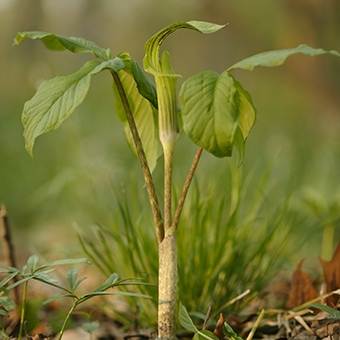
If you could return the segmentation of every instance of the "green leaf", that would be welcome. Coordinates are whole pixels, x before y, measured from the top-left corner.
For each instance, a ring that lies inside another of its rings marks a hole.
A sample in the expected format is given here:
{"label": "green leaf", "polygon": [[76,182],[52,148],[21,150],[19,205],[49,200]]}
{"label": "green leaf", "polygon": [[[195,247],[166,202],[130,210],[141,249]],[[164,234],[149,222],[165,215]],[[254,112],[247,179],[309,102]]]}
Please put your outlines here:
{"label": "green leaf", "polygon": [[313,48],[307,45],[303,44],[295,48],[278,50],[270,51],[258,54],[245,59],[235,64],[227,70],[230,71],[239,68],[247,70],[253,70],[257,66],[273,67],[283,64],[288,57],[295,54],[303,54],[307,56],[315,56],[325,54],[329,54],[340,57],[340,53],[334,50],[326,51],[320,48]]}
{"label": "green leaf", "polygon": [[45,283],[51,284],[54,285],[58,283],[58,280],[54,277],[51,275],[47,274],[44,272],[39,272],[34,275],[35,280],[36,279],[42,281]]}
{"label": "green leaf", "polygon": [[5,332],[0,329],[0,338],[6,340],[11,338],[5,333]]}
{"label": "green leaf", "polygon": [[45,305],[54,301],[61,298],[68,297],[75,298],[76,296],[72,294],[68,293],[64,293],[62,294],[56,295],[51,297],[43,302],[43,305]]}
{"label": "green leaf", "polygon": [[[133,75],[129,72],[123,70],[118,73],[126,95],[127,96],[132,113],[145,151],[149,167],[151,171],[156,167],[157,161],[160,155],[160,146],[158,132],[158,122],[157,111],[151,103],[150,101],[141,96],[137,88]],[[113,86],[113,88],[116,100],[116,112],[118,117],[124,125],[124,130],[126,139],[132,151],[137,155],[134,143],[123,106],[119,95],[116,86]]]}
{"label": "green leaf", "polygon": [[109,60],[111,57],[111,53],[109,49],[104,49],[89,41],[82,38],[71,37],[67,37],[55,34],[37,31],[31,31],[29,32],[19,32],[14,40],[14,44],[16,45],[20,44],[22,40],[28,38],[41,40],[45,47],[51,50],[56,51],[61,51],[68,50],[74,53],[92,53],[98,57],[104,60]]}
{"label": "green leaf", "polygon": [[78,269],[74,268],[75,269],[70,269],[66,274],[66,280],[69,286],[73,294],[77,286],[76,283],[77,283]]}
{"label": "green leaf", "polygon": [[233,143],[238,152],[239,156],[239,164],[241,164],[243,160],[244,156],[245,146],[246,141],[249,134],[256,121],[256,109],[253,104],[251,96],[241,85],[239,82],[234,79],[234,84],[238,90],[239,104],[239,120],[237,128],[235,134]]}
{"label": "green leaf", "polygon": [[42,269],[47,267],[63,265],[72,265],[81,263],[92,264],[92,263],[89,259],[85,258],[79,258],[75,259],[64,259],[51,262],[39,267],[39,269]]}
{"label": "green leaf", "polygon": [[123,60],[125,64],[124,70],[130,73],[133,77],[136,83],[138,91],[143,97],[151,102],[156,109],[158,108],[157,97],[156,87],[154,83],[150,80],[142,69],[136,61],[131,57],[129,53],[123,52],[116,56]]}
{"label": "green leaf", "polygon": [[4,271],[0,271],[1,275],[3,273],[13,272],[15,272],[20,271],[17,268],[13,267],[0,264],[0,268],[4,268],[5,269]]}
{"label": "green leaf", "polygon": [[187,311],[186,307],[182,305],[181,301],[179,307],[179,321],[182,327],[186,330],[192,332],[198,332],[198,330],[195,326]]}
{"label": "green leaf", "polygon": [[219,338],[212,332],[208,330],[204,330],[196,332],[193,338],[193,340],[219,340]]}
{"label": "green leaf", "polygon": [[36,268],[36,266],[39,260],[39,257],[36,255],[31,255],[28,260],[27,263],[28,268],[32,271],[30,272],[34,272],[34,271]]}
{"label": "green leaf", "polygon": [[224,322],[223,329],[223,333],[229,338],[236,338],[237,336],[237,335],[230,325],[226,322]]}
{"label": "green leaf", "polygon": [[26,282],[32,279],[34,277],[30,275],[28,276],[27,276],[24,278],[15,282],[7,287],[8,290],[10,290],[16,287],[17,286],[21,285],[21,284]]}
{"label": "green leaf", "polygon": [[198,340],[207,340],[205,339],[212,340],[218,340],[218,338],[215,334],[210,331],[206,330],[199,331],[194,324],[187,311],[185,306],[183,306],[180,301],[179,310],[179,321],[182,327],[188,331],[190,332],[194,332],[195,333],[193,339]]}
{"label": "green leaf", "polygon": [[[9,317],[9,315],[5,310],[1,309],[0,310],[0,317]],[[0,334],[1,336],[1,332]]]}
{"label": "green leaf", "polygon": [[105,283],[96,288],[93,292],[102,292],[109,288],[113,287],[115,285],[119,278],[118,274],[114,273],[109,276],[109,277],[105,282]]}
{"label": "green leaf", "polygon": [[100,326],[99,322],[97,321],[90,321],[92,322],[88,322],[81,325],[83,326],[81,326],[85,332],[90,333],[91,333]]}
{"label": "green leaf", "polygon": [[310,306],[318,309],[322,310],[327,313],[333,318],[339,319],[340,317],[340,311],[325,305],[314,303],[312,304],[310,304]]}
{"label": "green leaf", "polygon": [[146,298],[151,299],[152,297],[148,295],[137,293],[130,292],[116,291],[93,291],[93,292],[85,294],[81,299],[85,299],[86,300],[95,296],[114,295],[126,296],[131,297]]}
{"label": "green leaf", "polygon": [[217,157],[226,157],[231,155],[236,130],[238,126],[240,101],[238,88],[233,77],[226,71],[220,75],[214,71],[206,71],[191,77],[184,82],[181,89],[179,98],[180,100],[184,131],[194,143],[211,153]]}
{"label": "green leaf", "polygon": [[190,21],[186,22],[177,22],[170,25],[161,30],[148,40],[145,45],[144,69],[151,74],[156,75],[162,72],[158,59],[160,46],[166,37],[178,29],[185,28],[194,30],[204,34],[208,34],[213,33],[225,27],[227,25],[219,25],[211,23],[199,21]]}
{"label": "green leaf", "polygon": [[0,306],[1,306],[7,311],[13,310],[15,308],[15,304],[13,300],[10,297],[6,296],[0,296]]}
{"label": "green leaf", "polygon": [[[16,269],[16,271],[11,273],[11,274],[8,275],[4,278],[3,279],[0,283],[0,288],[4,287],[4,286],[16,276],[20,273],[20,271]],[[0,272],[0,274],[2,273],[4,272]],[[5,273],[7,273],[6,271]]]}
{"label": "green leaf", "polygon": [[52,131],[58,128],[63,121],[71,115],[78,106],[82,103],[85,98],[90,86],[91,78],[96,74],[108,68],[116,71],[124,67],[124,63],[119,59],[106,62],[92,61],[86,63],[81,69],[74,73],[66,76],[59,76],[43,82],[32,99],[26,102],[24,108],[22,116],[22,122],[24,126],[24,134],[27,151],[34,160],[33,150],[35,139],[41,134]]}

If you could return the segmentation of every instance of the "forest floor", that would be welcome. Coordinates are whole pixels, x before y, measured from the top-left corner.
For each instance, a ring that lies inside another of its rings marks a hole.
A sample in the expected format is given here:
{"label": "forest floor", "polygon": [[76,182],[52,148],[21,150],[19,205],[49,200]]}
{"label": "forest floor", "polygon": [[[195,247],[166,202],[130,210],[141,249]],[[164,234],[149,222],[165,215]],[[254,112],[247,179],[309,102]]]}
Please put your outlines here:
{"label": "forest floor", "polygon": [[[337,309],[340,299],[340,241],[331,261],[327,262],[319,259],[324,276],[315,282],[303,268],[302,260],[290,277],[279,277],[271,286],[266,288],[261,300],[255,298],[240,315],[221,315],[216,325],[209,324],[209,311],[203,324],[197,328],[213,330],[219,340],[228,339],[223,331],[223,326],[226,321],[236,334],[229,336],[229,340],[250,340],[254,339],[273,340],[340,340],[340,313]],[[157,335],[155,329],[141,329],[138,325],[138,313],[129,328],[120,324],[115,320],[98,311],[93,312],[93,305],[77,310],[70,322],[71,327],[66,330],[63,336],[63,340],[81,340],[85,339],[96,340],[137,340],[156,339]],[[59,317],[59,321],[67,312],[62,304],[56,301],[42,307],[41,302],[49,298],[44,290],[34,289],[34,296],[28,296],[28,301],[36,300],[39,307],[27,309],[25,319],[33,319],[35,326],[30,332],[24,331],[26,340],[57,340],[58,336],[51,326],[51,320]],[[0,313],[0,329],[4,330],[11,340],[16,340],[18,335],[20,320],[20,311],[18,307],[9,312],[9,317],[2,317],[2,325]],[[3,242],[9,265],[11,265],[11,256],[12,252],[10,238],[4,231],[3,236]],[[84,315],[91,315],[95,325],[91,334],[83,329]],[[182,330],[177,332],[177,338],[181,340],[193,338],[193,334]],[[284,309],[267,309],[271,300],[280,302]],[[13,290],[13,300],[19,301],[16,305],[20,305],[20,296],[22,292]],[[3,231],[6,223],[6,216],[3,212],[0,219]],[[324,293],[319,292],[320,281],[324,282]]]}

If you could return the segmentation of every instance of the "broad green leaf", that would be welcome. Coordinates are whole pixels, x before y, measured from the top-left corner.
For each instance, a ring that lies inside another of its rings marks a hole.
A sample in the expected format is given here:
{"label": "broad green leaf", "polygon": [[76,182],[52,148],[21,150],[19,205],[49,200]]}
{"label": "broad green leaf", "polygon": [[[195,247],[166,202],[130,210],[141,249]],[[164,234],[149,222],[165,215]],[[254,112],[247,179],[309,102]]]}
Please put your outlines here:
{"label": "broad green leaf", "polygon": [[104,62],[94,61],[87,62],[81,69],[74,73],[66,76],[59,76],[43,82],[32,99],[25,103],[22,118],[22,122],[24,126],[24,134],[27,151],[34,160],[33,150],[35,139],[41,134],[52,131],[58,128],[63,121],[71,115],[74,111],[84,100],[89,89],[92,77],[96,74],[108,68],[117,71],[125,66],[123,62],[120,58]]}
{"label": "broad green leaf", "polygon": [[155,75],[160,74],[161,70],[159,62],[159,50],[160,46],[166,37],[178,29],[185,28],[194,30],[204,34],[208,34],[213,33],[225,27],[227,25],[219,25],[211,23],[199,21],[190,21],[186,22],[177,22],[170,25],[161,30],[148,40],[145,45],[144,69],[148,72]]}
{"label": "broad green leaf", "polygon": [[220,75],[213,71],[206,71],[193,76],[185,81],[182,86],[179,97],[184,131],[194,143],[211,153],[217,157],[231,156],[235,133],[239,122],[239,108],[240,104],[239,91],[233,77],[226,71]]}
{"label": "broad green leaf", "polygon": [[256,121],[256,109],[253,104],[251,96],[241,85],[238,81],[234,80],[234,83],[238,91],[239,101],[239,122],[236,130],[234,139],[233,143],[238,152],[239,158],[239,164],[241,164],[243,160],[244,156],[245,146],[246,140],[252,128]]}
{"label": "broad green leaf", "polygon": [[74,53],[92,53],[103,60],[107,60],[111,59],[111,53],[109,49],[104,49],[89,41],[82,38],[71,37],[67,37],[55,34],[45,32],[35,31],[31,31],[29,32],[19,32],[14,40],[14,44],[16,45],[20,44],[22,40],[28,38],[41,40],[45,47],[51,50],[56,51],[61,51],[68,50]]}
{"label": "broad green leaf", "polygon": [[28,260],[27,263],[28,268],[33,272],[36,268],[36,266],[39,260],[39,257],[36,255],[31,255]]}
{"label": "broad green leaf", "polygon": [[179,308],[179,321],[181,325],[185,330],[196,333],[198,330],[195,326],[187,311],[186,307],[182,305],[181,301],[180,303]]}
{"label": "broad green leaf", "polygon": [[219,340],[219,338],[212,332],[208,330],[201,330],[203,331],[199,331],[194,334],[193,340]]}
{"label": "broad green leaf", "polygon": [[116,56],[123,60],[125,64],[124,70],[130,73],[133,77],[136,83],[137,88],[140,94],[145,98],[151,102],[156,109],[158,108],[157,97],[156,86],[147,76],[136,61],[131,57],[129,53],[123,52]]}
{"label": "broad green leaf", "polygon": [[270,51],[258,54],[242,60],[243,61],[238,62],[229,68],[228,71],[235,70],[233,69],[239,68],[247,70],[253,70],[257,66],[273,67],[283,64],[288,57],[295,54],[303,54],[307,56],[315,56],[325,54],[329,54],[340,57],[340,53],[334,50],[326,51],[320,48],[313,48],[307,45],[303,44],[295,48],[278,50]]}
{"label": "broad green leaf", "polygon": [[13,310],[15,307],[15,303],[10,297],[6,296],[0,296],[0,306],[1,306],[7,311]]}
{"label": "broad green leaf", "polygon": [[[157,116],[157,111],[151,103],[150,101],[141,96],[136,86],[136,83],[133,76],[130,72],[122,70],[118,73],[130,105],[131,110],[145,151],[149,167],[152,172],[156,166],[157,160],[160,155]],[[125,136],[130,147],[136,156],[136,151],[135,146],[122,103],[118,91],[114,85],[113,88],[116,100],[116,112],[118,117],[124,125]]]}

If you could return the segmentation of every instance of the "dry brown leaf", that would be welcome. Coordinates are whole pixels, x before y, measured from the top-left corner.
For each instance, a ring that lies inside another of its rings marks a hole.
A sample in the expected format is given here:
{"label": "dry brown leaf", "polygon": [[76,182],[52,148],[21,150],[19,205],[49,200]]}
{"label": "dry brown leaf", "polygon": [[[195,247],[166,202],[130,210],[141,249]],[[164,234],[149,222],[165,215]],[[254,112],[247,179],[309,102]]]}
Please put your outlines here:
{"label": "dry brown leaf", "polygon": [[[320,258],[319,259],[323,269],[326,284],[327,288],[327,293],[329,293],[340,288],[340,241],[339,243],[332,259],[330,262],[325,261]],[[338,295],[334,295],[327,298],[327,304],[332,307],[335,307],[338,301]]]}
{"label": "dry brown leaf", "polygon": [[293,308],[313,299],[317,297],[317,292],[312,283],[310,277],[311,276],[304,272],[302,270],[303,259],[299,264],[295,271],[294,270],[292,281],[291,288],[288,294],[288,300],[286,304],[286,308],[289,309]]}
{"label": "dry brown leaf", "polygon": [[221,340],[222,340],[224,339],[224,335],[223,328],[225,320],[225,319],[221,312],[220,315],[220,316],[217,322],[216,327],[214,331],[214,334]]}

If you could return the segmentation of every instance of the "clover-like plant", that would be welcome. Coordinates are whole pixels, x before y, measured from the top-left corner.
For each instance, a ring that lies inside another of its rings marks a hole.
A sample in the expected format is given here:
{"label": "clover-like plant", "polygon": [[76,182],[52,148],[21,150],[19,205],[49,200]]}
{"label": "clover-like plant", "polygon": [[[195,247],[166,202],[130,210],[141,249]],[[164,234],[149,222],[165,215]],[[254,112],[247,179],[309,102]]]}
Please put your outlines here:
{"label": "clover-like plant", "polygon": [[[162,339],[175,339],[175,323],[177,291],[177,262],[176,231],[186,196],[201,155],[204,150],[218,157],[230,157],[235,146],[242,162],[246,140],[256,120],[256,112],[251,96],[230,73],[237,68],[251,70],[256,66],[265,66],[269,67],[281,65],[288,56],[298,53],[313,56],[327,53],[340,56],[338,52],[312,48],[306,45],[301,45],[297,48],[274,51],[259,54],[236,63],[220,74],[214,71],[205,71],[197,74],[184,81],[179,94],[179,106],[176,97],[176,81],[179,75],[172,69],[169,52],[163,51],[160,58],[159,51],[162,43],[171,33],[183,28],[207,34],[216,32],[227,26],[198,21],[172,23],[154,35],[145,43],[144,70],[154,76],[155,83],[150,80],[135,60],[127,52],[119,53],[113,58],[109,49],[104,49],[91,42],[81,38],[68,37],[42,32],[20,32],[15,39],[16,45],[26,38],[41,40],[48,49],[56,51],[68,50],[74,53],[92,53],[97,59],[89,61],[76,72],[67,76],[57,77],[42,83],[33,98],[25,104],[22,116],[26,148],[32,158],[35,139],[43,133],[55,130],[83,101],[88,91],[92,77],[106,69],[113,78],[116,101],[116,111],[125,128],[126,138],[140,161],[152,210],[159,251],[158,304],[158,337]],[[184,132],[198,147],[181,195],[176,208],[172,210],[172,160],[176,142],[180,131]],[[160,154],[160,143],[164,156],[164,207],[162,211],[156,192],[152,174]]]}

